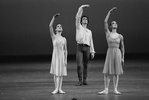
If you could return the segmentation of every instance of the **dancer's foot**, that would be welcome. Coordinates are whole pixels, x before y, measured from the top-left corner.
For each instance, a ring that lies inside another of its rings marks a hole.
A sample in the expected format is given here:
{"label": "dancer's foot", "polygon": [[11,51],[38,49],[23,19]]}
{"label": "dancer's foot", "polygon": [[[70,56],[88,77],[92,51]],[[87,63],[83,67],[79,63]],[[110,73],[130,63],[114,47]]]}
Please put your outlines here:
{"label": "dancer's foot", "polygon": [[61,94],[65,94],[65,92],[64,91],[60,89],[59,92]]}
{"label": "dancer's foot", "polygon": [[81,86],[82,84],[83,83],[79,81],[76,85],[77,86]]}
{"label": "dancer's foot", "polygon": [[108,94],[108,90],[106,89],[100,92],[97,93],[99,94],[106,94],[104,95]]}
{"label": "dancer's foot", "polygon": [[114,90],[114,93],[120,95],[121,94],[118,90]]}
{"label": "dancer's foot", "polygon": [[57,94],[58,93],[58,89],[56,89],[51,93],[53,94]]}
{"label": "dancer's foot", "polygon": [[88,85],[87,81],[83,81],[83,85]]}

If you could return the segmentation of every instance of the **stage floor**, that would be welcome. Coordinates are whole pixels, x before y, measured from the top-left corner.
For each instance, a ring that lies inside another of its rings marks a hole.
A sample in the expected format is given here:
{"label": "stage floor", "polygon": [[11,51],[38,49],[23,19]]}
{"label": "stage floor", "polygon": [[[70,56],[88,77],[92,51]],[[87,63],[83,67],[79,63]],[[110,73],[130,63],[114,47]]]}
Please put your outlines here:
{"label": "stage floor", "polygon": [[88,75],[88,81],[89,85],[85,86],[75,86],[75,85],[78,81],[77,77],[77,73],[76,71],[77,69],[75,60],[68,61],[68,66],[67,70],[68,72],[68,76],[64,77],[62,89],[67,93],[65,94],[57,94],[53,95],[50,93],[54,90],[53,75],[49,74],[50,68],[50,61],[30,61],[26,62],[20,61],[22,62],[17,61],[13,62],[4,62],[0,64],[0,100],[70,100],[73,98],[77,98],[77,100],[139,100],[143,99],[144,100],[148,100],[149,98],[149,64],[148,60],[125,60],[125,65],[123,66],[124,74],[120,76],[119,84],[118,89],[122,94],[120,95],[115,95],[113,92],[113,82],[112,77],[111,75],[110,91],[108,95],[99,95],[97,94],[98,92],[103,90],[104,86],[103,76],[102,71],[104,63],[104,60],[97,60],[97,59],[89,62]]}

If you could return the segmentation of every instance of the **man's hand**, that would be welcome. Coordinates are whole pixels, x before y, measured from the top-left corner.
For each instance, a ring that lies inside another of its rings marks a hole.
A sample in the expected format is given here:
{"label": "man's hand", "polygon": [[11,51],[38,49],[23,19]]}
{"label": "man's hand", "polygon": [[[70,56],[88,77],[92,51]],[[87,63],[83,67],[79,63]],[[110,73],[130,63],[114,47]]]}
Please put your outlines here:
{"label": "man's hand", "polygon": [[95,58],[94,57],[94,53],[91,53],[91,59]]}
{"label": "man's hand", "polygon": [[84,5],[82,5],[81,8],[88,7],[90,7],[90,5],[86,4]]}

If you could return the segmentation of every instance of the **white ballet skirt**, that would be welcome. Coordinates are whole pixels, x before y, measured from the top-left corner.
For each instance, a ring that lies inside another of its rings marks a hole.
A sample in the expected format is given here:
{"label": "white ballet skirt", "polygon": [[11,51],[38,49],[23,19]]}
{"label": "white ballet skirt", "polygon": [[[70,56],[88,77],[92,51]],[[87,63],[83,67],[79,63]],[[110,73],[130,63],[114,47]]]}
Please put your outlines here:
{"label": "white ballet skirt", "polygon": [[53,39],[52,37],[53,46],[53,50],[52,57],[51,66],[50,73],[57,76],[67,76],[67,67],[65,63],[64,48],[64,47],[66,43],[66,39],[65,38],[60,36],[54,35]]}

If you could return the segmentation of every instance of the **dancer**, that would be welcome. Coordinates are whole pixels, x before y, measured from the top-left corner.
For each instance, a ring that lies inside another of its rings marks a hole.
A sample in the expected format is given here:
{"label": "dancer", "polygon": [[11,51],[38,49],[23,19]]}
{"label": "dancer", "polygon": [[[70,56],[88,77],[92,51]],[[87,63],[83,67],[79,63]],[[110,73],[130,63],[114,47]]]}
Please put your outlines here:
{"label": "dancer", "polygon": [[[108,94],[108,90],[110,81],[109,74],[113,74],[114,91],[115,94],[122,94],[117,90],[119,79],[119,75],[123,74],[123,71],[122,66],[124,63],[124,48],[123,37],[122,35],[117,33],[117,25],[116,21],[112,21],[111,23],[111,27],[112,31],[110,32],[108,28],[108,22],[107,24],[110,15],[113,10],[118,8],[114,7],[108,12],[108,13],[106,17],[104,22],[106,37],[108,45],[109,49],[108,47],[106,58],[104,67],[103,71],[104,75],[104,81],[105,89],[101,92],[97,92],[100,94]],[[119,50],[119,45],[121,46]]]}
{"label": "dancer", "polygon": [[49,25],[50,33],[52,39],[53,45],[53,51],[51,64],[51,68],[50,73],[54,75],[54,79],[55,89],[52,93],[53,94],[60,93],[64,93],[66,92],[62,91],[61,87],[62,89],[62,86],[63,76],[67,76],[67,51],[66,38],[62,37],[62,35],[61,35],[63,30],[62,27],[62,25],[60,24],[57,25],[55,30],[56,34],[54,34],[53,27],[53,23],[56,17],[57,17],[61,14],[57,13],[59,14],[55,14],[52,19]]}
{"label": "dancer", "polygon": [[[94,46],[93,43],[92,34],[91,29],[90,31],[87,27],[89,22],[89,20],[87,16],[82,16],[83,10],[83,8],[88,7],[90,6],[88,5],[84,5],[80,6],[76,15],[76,33],[77,49],[76,53],[77,69],[78,77],[79,81],[76,85],[76,86],[87,85],[87,68],[88,62],[90,55],[91,52],[91,57],[93,60],[95,52],[94,50]],[[83,77],[83,81],[82,83],[82,79]]]}

